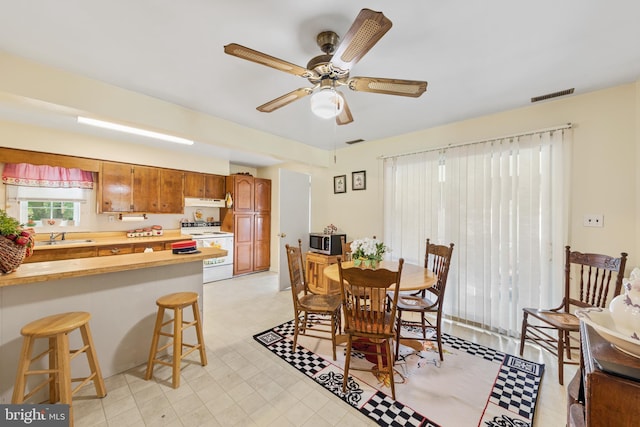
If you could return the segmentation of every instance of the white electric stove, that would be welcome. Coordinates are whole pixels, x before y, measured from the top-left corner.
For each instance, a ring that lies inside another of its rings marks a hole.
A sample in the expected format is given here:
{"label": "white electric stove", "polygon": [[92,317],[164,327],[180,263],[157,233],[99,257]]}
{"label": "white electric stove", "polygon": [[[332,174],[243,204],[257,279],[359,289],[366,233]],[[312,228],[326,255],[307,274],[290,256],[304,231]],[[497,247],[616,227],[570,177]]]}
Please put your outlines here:
{"label": "white electric stove", "polygon": [[217,247],[227,251],[227,255],[223,257],[213,258],[203,260],[203,283],[207,283],[215,281],[227,279],[233,277],[233,246],[233,233],[220,231],[220,222],[189,222],[187,223],[181,223],[181,234],[190,236],[196,241],[197,247]]}

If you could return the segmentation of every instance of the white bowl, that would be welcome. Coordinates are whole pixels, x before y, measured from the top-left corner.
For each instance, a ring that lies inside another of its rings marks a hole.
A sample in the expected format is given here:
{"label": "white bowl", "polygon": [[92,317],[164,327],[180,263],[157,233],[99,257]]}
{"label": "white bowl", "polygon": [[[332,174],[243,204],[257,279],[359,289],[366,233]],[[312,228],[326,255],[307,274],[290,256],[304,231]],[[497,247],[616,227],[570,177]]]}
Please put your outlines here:
{"label": "white bowl", "polygon": [[609,310],[594,307],[577,310],[575,313],[579,319],[595,329],[603,338],[610,342],[618,349],[632,356],[640,358],[640,340],[621,332],[617,329]]}

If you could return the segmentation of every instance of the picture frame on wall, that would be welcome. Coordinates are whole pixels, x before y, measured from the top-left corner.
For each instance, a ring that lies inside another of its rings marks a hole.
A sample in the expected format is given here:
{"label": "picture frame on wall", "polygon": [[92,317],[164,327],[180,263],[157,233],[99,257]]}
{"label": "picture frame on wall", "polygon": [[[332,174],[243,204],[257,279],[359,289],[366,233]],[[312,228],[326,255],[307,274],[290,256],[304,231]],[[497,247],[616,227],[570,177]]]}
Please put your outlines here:
{"label": "picture frame on wall", "polygon": [[346,175],[342,175],[338,176],[334,176],[334,194],[342,193],[346,193]]}
{"label": "picture frame on wall", "polygon": [[352,172],[352,190],[366,190],[366,171],[355,171],[357,172]]}

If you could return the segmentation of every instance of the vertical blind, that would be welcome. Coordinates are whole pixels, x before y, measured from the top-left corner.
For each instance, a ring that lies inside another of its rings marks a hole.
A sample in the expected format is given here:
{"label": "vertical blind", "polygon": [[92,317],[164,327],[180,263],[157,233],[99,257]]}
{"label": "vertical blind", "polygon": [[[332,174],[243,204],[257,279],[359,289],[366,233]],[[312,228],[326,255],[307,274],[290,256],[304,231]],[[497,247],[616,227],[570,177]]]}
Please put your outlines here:
{"label": "vertical blind", "polygon": [[570,129],[558,129],[384,159],[384,203],[385,241],[392,249],[391,255],[395,260],[403,256],[407,262],[421,264],[424,256],[426,237],[440,244],[455,244],[445,299],[445,313],[448,317],[513,336],[519,335],[523,307],[551,307],[559,304],[562,295],[563,249],[567,242],[568,204],[568,154],[570,147]]}

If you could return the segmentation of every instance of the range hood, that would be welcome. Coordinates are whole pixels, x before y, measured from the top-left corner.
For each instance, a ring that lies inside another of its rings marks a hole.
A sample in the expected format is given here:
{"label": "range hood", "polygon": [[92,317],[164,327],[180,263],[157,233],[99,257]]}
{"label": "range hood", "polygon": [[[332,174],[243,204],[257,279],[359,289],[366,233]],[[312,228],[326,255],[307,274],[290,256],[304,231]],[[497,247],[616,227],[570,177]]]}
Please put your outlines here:
{"label": "range hood", "polygon": [[225,200],[223,199],[194,198],[185,198],[184,203],[184,207],[210,207],[225,208]]}

